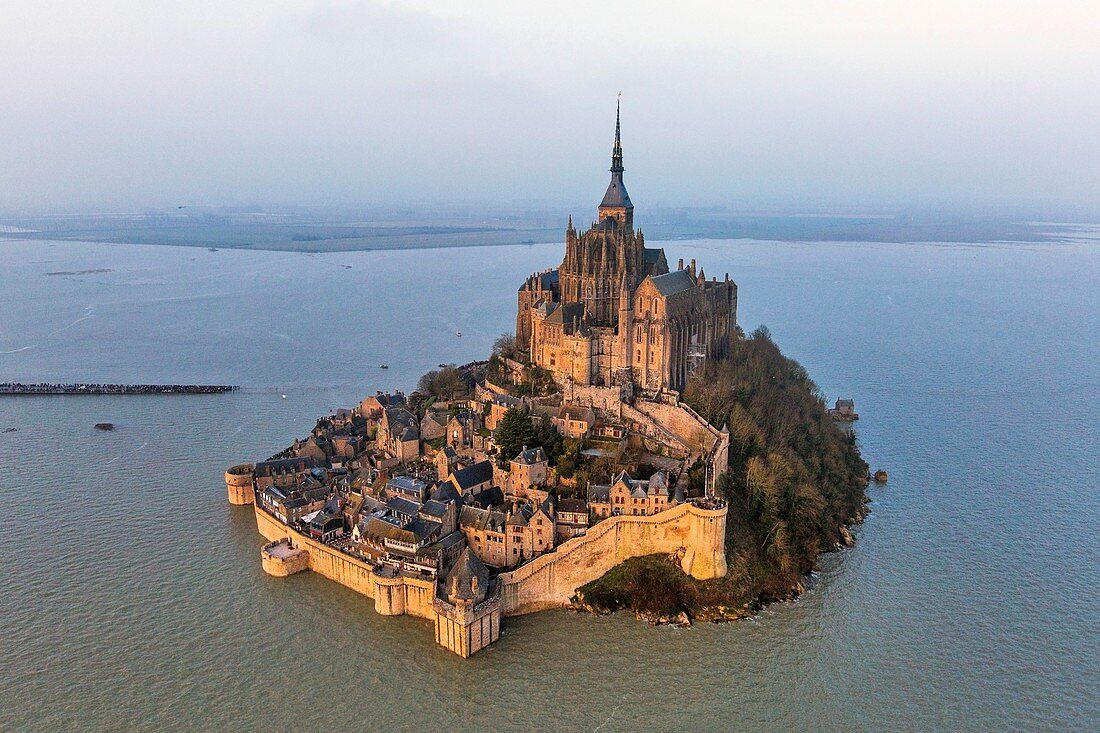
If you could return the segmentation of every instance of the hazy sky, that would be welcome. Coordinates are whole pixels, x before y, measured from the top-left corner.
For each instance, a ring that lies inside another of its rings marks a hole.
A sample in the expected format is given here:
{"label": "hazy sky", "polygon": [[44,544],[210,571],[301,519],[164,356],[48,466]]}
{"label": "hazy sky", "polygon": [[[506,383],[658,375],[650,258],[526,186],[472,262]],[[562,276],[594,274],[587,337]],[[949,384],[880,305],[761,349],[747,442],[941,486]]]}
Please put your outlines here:
{"label": "hazy sky", "polygon": [[797,2],[339,2],[216,1],[156,2],[3,1],[0,6],[0,210],[50,211],[241,203],[369,205],[431,202],[543,204],[599,199],[606,184],[616,92],[622,90],[626,180],[636,206],[724,203],[737,208],[823,206],[852,209],[913,204],[1074,203],[1100,211],[1100,2],[929,1]]}

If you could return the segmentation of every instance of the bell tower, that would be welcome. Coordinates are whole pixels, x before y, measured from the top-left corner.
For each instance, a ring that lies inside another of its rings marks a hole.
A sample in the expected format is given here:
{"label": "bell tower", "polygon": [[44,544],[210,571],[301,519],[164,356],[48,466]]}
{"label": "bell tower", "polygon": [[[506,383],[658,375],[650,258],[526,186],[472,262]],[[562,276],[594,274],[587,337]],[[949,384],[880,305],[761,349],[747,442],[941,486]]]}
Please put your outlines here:
{"label": "bell tower", "polygon": [[612,153],[611,180],[598,210],[599,222],[603,223],[607,220],[614,220],[622,230],[633,231],[633,206],[623,182],[623,173],[622,150],[620,136],[620,106],[617,100],[615,133]]}

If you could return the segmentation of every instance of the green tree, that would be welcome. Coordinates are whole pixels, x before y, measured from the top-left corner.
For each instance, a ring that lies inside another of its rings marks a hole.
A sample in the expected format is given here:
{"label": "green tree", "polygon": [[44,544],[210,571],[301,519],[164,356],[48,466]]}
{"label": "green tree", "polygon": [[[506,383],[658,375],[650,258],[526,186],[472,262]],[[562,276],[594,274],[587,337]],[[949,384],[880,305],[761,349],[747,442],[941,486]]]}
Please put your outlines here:
{"label": "green tree", "polygon": [[497,427],[494,435],[496,443],[500,449],[500,462],[502,466],[517,455],[525,446],[530,447],[536,446],[535,439],[536,435],[534,425],[529,415],[521,407],[512,407],[505,413]]}
{"label": "green tree", "polygon": [[565,449],[563,437],[551,423],[544,419],[535,426],[535,430],[534,445],[541,446],[544,450],[551,465],[555,465],[557,461]]}

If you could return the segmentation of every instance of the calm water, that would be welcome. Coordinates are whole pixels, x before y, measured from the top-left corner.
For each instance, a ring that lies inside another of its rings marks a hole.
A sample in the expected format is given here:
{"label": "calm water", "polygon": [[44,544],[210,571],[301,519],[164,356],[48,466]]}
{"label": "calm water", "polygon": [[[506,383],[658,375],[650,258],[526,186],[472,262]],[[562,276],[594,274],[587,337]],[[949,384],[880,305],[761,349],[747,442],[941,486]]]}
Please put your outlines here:
{"label": "calm water", "polygon": [[[314,255],[158,247],[0,242],[0,381],[228,382],[245,386],[231,396],[4,398],[0,404],[0,448],[0,731],[119,730],[601,730],[1097,730],[1100,726],[1100,474],[1096,465],[1100,435],[1100,257],[1095,243],[1051,245],[803,244],[699,241],[668,244],[668,260],[697,257],[712,276],[728,270],[740,284],[741,325],[767,324],[782,347],[805,364],[825,392],[857,399],[859,436],[871,465],[890,470],[890,485],[872,489],[873,510],[853,550],[824,557],[811,593],[749,621],[681,630],[652,628],[626,615],[598,618],[557,611],[509,620],[500,643],[466,662],[434,645],[427,621],[375,616],[370,600],[309,574],[274,580],[261,573],[251,512],[227,507],[221,471],[230,463],[266,457],[309,429],[315,417],[376,389],[408,388],[435,363],[481,358],[496,335],[514,325],[514,291],[527,272],[560,261],[561,245]],[[117,424],[113,434],[91,429],[100,420]],[[106,268],[109,274],[46,275]]]}

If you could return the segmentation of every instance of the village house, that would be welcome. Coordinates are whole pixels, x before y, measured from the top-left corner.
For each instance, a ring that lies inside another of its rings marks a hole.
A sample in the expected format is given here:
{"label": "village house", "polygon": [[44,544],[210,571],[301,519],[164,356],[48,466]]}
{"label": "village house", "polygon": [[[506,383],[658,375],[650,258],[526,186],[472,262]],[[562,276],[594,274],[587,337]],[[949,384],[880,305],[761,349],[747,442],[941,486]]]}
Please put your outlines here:
{"label": "village house", "polygon": [[556,544],[573,537],[585,534],[589,523],[589,510],[587,502],[583,499],[567,498],[558,499],[556,506],[555,527]]}
{"label": "village house", "polygon": [[494,477],[493,465],[491,461],[484,460],[453,472],[448,477],[446,481],[451,484],[461,497],[465,497],[478,494],[492,486]]}
{"label": "village house", "polygon": [[450,417],[447,424],[447,445],[459,450],[473,448],[475,444],[475,437],[480,426],[480,422],[476,414],[470,411],[460,411]]}
{"label": "village house", "polygon": [[418,517],[432,521],[439,522],[442,526],[442,534],[445,536],[457,530],[458,514],[458,502],[454,500],[446,501],[441,501],[430,499],[419,508]]}
{"label": "village house", "polygon": [[376,394],[366,398],[359,404],[358,411],[361,416],[369,420],[377,421],[381,419],[384,410],[391,407],[405,407],[406,401],[404,394],[400,392],[396,392],[393,394],[386,394],[379,391]]}
{"label": "village house", "polygon": [[648,479],[632,479],[625,470],[618,474],[610,485],[591,484],[588,489],[588,503],[591,510],[597,517],[604,518],[615,515],[647,516],[658,513],[669,507],[669,490],[667,476],[661,471],[657,471]]}
{"label": "village house", "polygon": [[386,452],[403,464],[416,459],[420,456],[420,438],[417,419],[411,412],[403,407],[390,407],[385,409],[379,422],[376,442],[379,449]]}
{"label": "village house", "polygon": [[260,462],[254,466],[253,473],[256,491],[261,491],[272,486],[279,486],[285,488],[295,487],[311,471],[319,466],[318,462],[310,457],[291,457]]}
{"label": "village house", "polygon": [[540,486],[545,485],[548,479],[549,462],[542,447],[538,447],[529,449],[525,446],[517,456],[509,462],[510,481],[514,491],[519,491],[531,486]]}
{"label": "village house", "polygon": [[438,554],[425,549],[441,538],[441,527],[439,523],[419,518],[408,520],[395,515],[376,516],[372,515],[359,525],[352,538],[372,547],[375,551],[382,550],[385,564],[397,570],[434,575],[437,569]]}
{"label": "village house", "polygon": [[446,445],[436,452],[432,460],[439,477],[444,477],[448,476],[454,471],[461,467],[459,464],[460,458],[456,450],[451,445]]}
{"label": "village house", "polygon": [[514,511],[505,522],[514,532],[518,526],[523,528],[518,540],[518,557],[509,558],[516,564],[531,559],[555,547],[555,509],[553,496],[549,496],[539,504],[526,503]]}
{"label": "village house", "polygon": [[341,511],[342,507],[339,501],[334,498],[329,500],[322,509],[303,516],[300,520],[305,527],[306,532],[312,537],[323,542],[328,542],[334,539],[344,531],[344,521]]}
{"label": "village house", "polygon": [[463,506],[459,514],[459,528],[465,537],[467,546],[484,564],[498,568],[507,567],[509,553],[506,541],[505,524],[506,516],[503,512],[493,509],[483,509],[472,506]]}
{"label": "village house", "polygon": [[386,492],[387,496],[399,496],[421,503],[427,500],[429,493],[429,487],[425,482],[417,478],[406,476],[398,476],[389,480],[386,485]]}
{"label": "village house", "polygon": [[595,412],[591,408],[572,405],[563,405],[556,417],[552,418],[552,422],[558,431],[565,437],[579,439],[586,437],[596,422]]}
{"label": "village house", "polygon": [[420,435],[423,440],[428,441],[444,438],[447,433],[447,428],[449,420],[449,414],[442,412],[429,410],[420,421]]}
{"label": "village house", "polygon": [[524,408],[524,402],[519,398],[500,393],[493,393],[488,401],[488,412],[485,419],[485,427],[490,431],[495,431],[501,420],[510,408]]}
{"label": "village house", "polygon": [[255,494],[261,506],[267,510],[285,524],[292,525],[296,524],[306,515],[324,508],[326,500],[331,492],[328,487],[320,486],[305,488],[296,488],[272,485]]}

